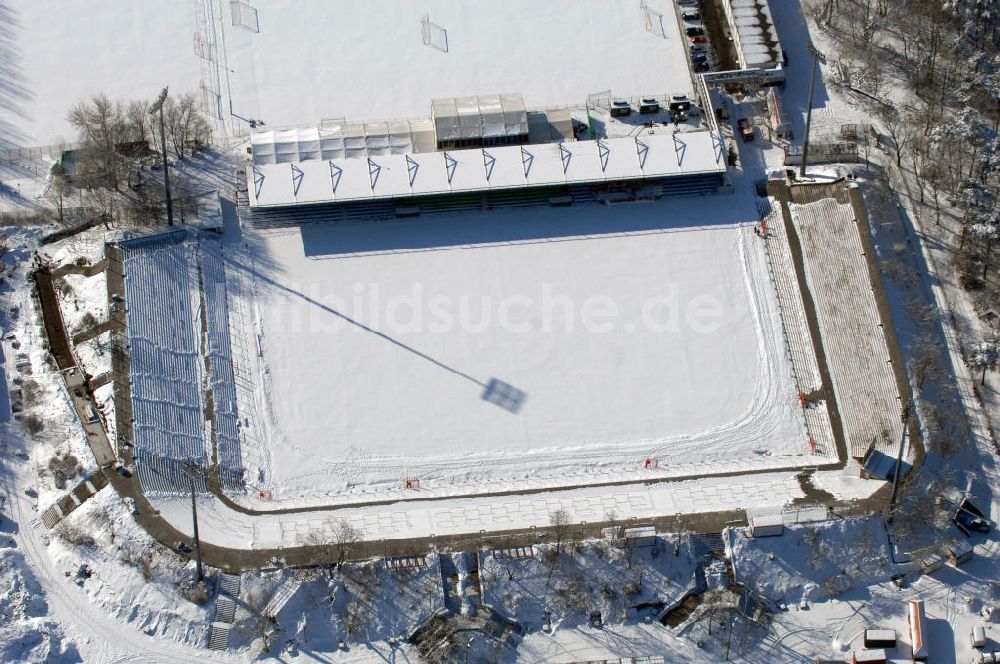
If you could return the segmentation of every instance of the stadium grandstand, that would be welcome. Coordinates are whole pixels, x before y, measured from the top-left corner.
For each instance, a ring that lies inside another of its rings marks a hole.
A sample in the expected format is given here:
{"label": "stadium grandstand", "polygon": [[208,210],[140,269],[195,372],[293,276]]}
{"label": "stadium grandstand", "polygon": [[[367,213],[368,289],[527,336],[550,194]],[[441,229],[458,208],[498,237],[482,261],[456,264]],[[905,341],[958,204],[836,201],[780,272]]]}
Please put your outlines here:
{"label": "stadium grandstand", "polygon": [[[131,422],[136,468],[141,484],[146,492],[187,492],[190,481],[185,465],[193,464],[201,469],[215,467],[224,490],[243,491],[243,474],[225,292],[225,275],[219,238],[207,235],[196,240],[184,231],[122,242],[126,291],[132,413]],[[198,490],[205,491],[204,475],[199,471],[193,476]]]}
{"label": "stadium grandstand", "polygon": [[[622,124],[625,136],[603,131],[600,137],[575,140],[567,113],[553,124],[558,141],[532,142],[531,117],[517,94],[435,101],[430,136],[419,121],[395,123],[376,123],[361,131],[359,125],[263,132],[253,135],[247,178],[248,205],[255,225],[282,225],[312,220],[405,216],[440,210],[503,206],[629,200],[675,194],[712,194],[724,184],[728,150],[711,113],[691,112],[696,121],[671,117],[668,99],[664,99],[662,115]],[[558,128],[561,119],[568,129]]]}

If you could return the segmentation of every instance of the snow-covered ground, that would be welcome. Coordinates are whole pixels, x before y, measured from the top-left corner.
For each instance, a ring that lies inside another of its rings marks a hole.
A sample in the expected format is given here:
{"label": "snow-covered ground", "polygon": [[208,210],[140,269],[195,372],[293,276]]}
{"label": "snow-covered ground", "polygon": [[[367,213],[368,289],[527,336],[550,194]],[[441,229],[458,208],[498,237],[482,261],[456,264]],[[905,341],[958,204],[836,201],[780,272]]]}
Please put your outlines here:
{"label": "snow-covered ground", "polygon": [[[329,533],[340,520],[345,520],[360,531],[363,539],[371,540],[453,535],[546,527],[551,524],[551,513],[561,508],[566,511],[571,523],[593,523],[605,520],[610,511],[622,519],[648,519],[667,515],[739,510],[751,506],[762,511],[780,512],[782,507],[804,497],[795,473],[761,473],[738,478],[721,477],[666,483],[636,483],[629,486],[587,487],[529,495],[498,496],[425,501],[412,497],[405,501],[360,507],[345,507],[302,512],[249,515],[231,510],[213,496],[199,495],[198,502],[200,533],[203,540],[222,546],[244,549],[263,549],[305,544],[314,533]],[[151,502],[172,525],[182,532],[191,534],[190,502],[182,494],[151,495]],[[884,483],[869,481],[870,490],[875,490]],[[257,502],[256,506],[266,508],[269,504]]]}
{"label": "snow-covered ground", "polygon": [[[303,0],[290,12],[280,0],[252,0],[259,28],[256,32],[233,26],[226,6],[218,26],[226,65],[232,70],[224,87],[230,88],[235,112],[245,117],[264,119],[270,126],[316,123],[321,118],[368,120],[430,116],[430,99],[504,93],[523,93],[527,107],[582,105],[588,94],[608,90],[622,96],[662,93],[692,93],[692,83],[687,67],[674,65],[685,61],[685,41],[680,35],[673,1],[649,0],[648,9],[661,15],[652,31],[646,31],[646,18],[638,3],[608,3],[597,0],[559,0],[541,3],[530,0],[512,0],[496,5],[477,5],[474,10],[461,0],[429,0],[417,6],[403,0],[365,5],[363,12],[357,8],[332,9],[324,0]],[[433,46],[423,45],[421,17],[430,17]]]}
{"label": "snow-covered ground", "polygon": [[[528,107],[582,105],[588,94],[610,90],[621,96],[692,93],[692,80],[684,63],[685,47],[672,1],[648,0],[651,28],[639,3],[607,3],[596,0],[561,0],[543,3],[521,0],[472,8],[457,0],[431,0],[418,6],[399,0],[355,7],[333,6],[321,0],[302,0],[292,9],[277,0],[232,3],[215,0],[139,4],[122,0],[73,1],[41,0],[33,2],[3,2],[0,15],[9,46],[2,70],[9,102],[0,110],[1,146],[55,144],[76,139],[66,117],[70,105],[101,91],[113,99],[152,98],[167,84],[173,94],[197,92],[226,124],[245,131],[247,125],[229,114],[266,121],[269,127],[318,124],[323,118],[345,118],[361,121],[430,116],[432,98],[522,92]],[[432,45],[424,46],[421,18],[429,15]],[[247,16],[238,27],[233,14]]]}
{"label": "snow-covered ground", "polygon": [[[279,499],[313,499],[365,485],[397,489],[404,478],[420,479],[422,489],[517,488],[526,478],[534,485],[554,484],[577,471],[649,473],[642,466],[649,457],[676,475],[693,463],[718,470],[802,464],[808,445],[763,244],[745,219],[707,206],[695,212],[682,202],[674,201],[626,208],[533,209],[359,225],[309,225],[284,231],[257,232],[249,241],[254,250],[229,256],[228,273],[249,272],[256,285],[256,302],[232,304],[231,312],[254,311],[259,320],[233,320],[234,346],[262,347],[262,366],[236,366],[237,375],[263,378],[251,396],[270,400],[255,412],[269,413],[269,422],[249,421],[249,427],[272,427],[267,439],[269,465],[249,472]],[[505,401],[500,380],[518,393]]]}
{"label": "snow-covered ground", "polygon": [[167,84],[175,94],[197,91],[201,77],[199,62],[192,49],[192,35],[196,29],[195,6],[192,2],[148,3],[139,4],[117,0],[76,1],[48,0],[13,2],[5,1],[0,4],[0,24],[3,28],[5,54],[0,75],[6,82],[3,107],[0,111],[0,147],[45,145],[76,141],[75,134],[66,118],[71,105],[102,91],[113,99],[153,98]]}
{"label": "snow-covered ground", "polygon": [[657,618],[664,607],[678,603],[687,592],[694,589],[696,558],[691,541],[685,534],[671,539],[658,539],[650,545],[631,548],[606,540],[564,544],[561,554],[554,543],[526,548],[532,554],[526,557],[512,557],[505,548],[481,551],[480,580],[483,590],[483,602],[530,631],[544,629],[570,629],[587,623],[591,611],[600,611],[604,620],[611,622],[636,622],[646,617]]}

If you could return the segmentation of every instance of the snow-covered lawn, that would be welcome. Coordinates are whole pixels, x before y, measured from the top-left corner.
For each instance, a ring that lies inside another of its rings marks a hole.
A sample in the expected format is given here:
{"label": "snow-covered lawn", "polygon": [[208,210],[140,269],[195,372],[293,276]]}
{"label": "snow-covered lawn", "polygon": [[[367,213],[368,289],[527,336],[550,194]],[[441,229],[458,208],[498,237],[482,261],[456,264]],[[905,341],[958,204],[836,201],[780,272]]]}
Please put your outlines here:
{"label": "snow-covered lawn", "polygon": [[[230,288],[234,348],[262,348],[262,356],[235,353],[237,385],[259,381],[258,390],[242,393],[241,413],[267,413],[248,427],[269,429],[266,460],[249,471],[280,499],[312,498],[373,484],[397,490],[405,479],[421,479],[423,489],[481,488],[484,481],[501,480],[510,489],[528,482],[556,485],[581,467],[640,476],[647,457],[674,473],[693,463],[732,469],[790,466],[807,460],[808,443],[785,348],[775,289],[768,273],[764,246],[744,219],[713,205],[693,218],[680,200],[647,205],[519,210],[356,225],[307,225],[295,229],[249,233],[252,251],[229,255],[227,280],[255,280],[256,302],[246,303],[247,289]],[[264,396],[260,408],[246,402]]]}
{"label": "snow-covered lawn", "polygon": [[340,641],[352,644],[405,639],[417,628],[443,609],[442,581],[437,554],[419,557],[425,564],[414,567],[391,569],[381,560],[345,564],[337,573],[318,568],[300,570],[283,570],[244,576],[241,588],[241,607],[236,617],[236,628],[229,641],[232,648],[259,647],[262,630],[273,627],[266,618],[273,614],[278,632],[271,640],[271,653],[295,654],[296,650],[332,653],[336,651]]}

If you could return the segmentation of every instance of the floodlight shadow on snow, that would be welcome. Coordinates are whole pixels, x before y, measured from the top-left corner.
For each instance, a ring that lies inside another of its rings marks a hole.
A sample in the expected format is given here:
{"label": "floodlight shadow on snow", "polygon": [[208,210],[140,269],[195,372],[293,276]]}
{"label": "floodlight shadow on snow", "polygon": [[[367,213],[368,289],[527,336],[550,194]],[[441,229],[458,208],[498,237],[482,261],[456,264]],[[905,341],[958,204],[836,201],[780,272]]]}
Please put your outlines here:
{"label": "floodlight shadow on snow", "polygon": [[258,271],[253,270],[234,262],[233,266],[253,273],[255,278],[275,288],[300,299],[336,317],[357,328],[363,330],[381,338],[396,346],[413,354],[455,375],[486,389],[489,385],[461,371],[379,330],[373,328],[328,305],[318,301],[296,290],[277,282]]}
{"label": "floodlight shadow on snow", "polygon": [[421,26],[422,42],[425,46],[429,46],[445,53],[449,52],[447,31],[444,27],[430,21],[428,13],[421,17]]}
{"label": "floodlight shadow on snow", "polygon": [[503,381],[492,377],[482,393],[482,399],[514,414],[518,413],[522,408],[527,397],[525,392]]}

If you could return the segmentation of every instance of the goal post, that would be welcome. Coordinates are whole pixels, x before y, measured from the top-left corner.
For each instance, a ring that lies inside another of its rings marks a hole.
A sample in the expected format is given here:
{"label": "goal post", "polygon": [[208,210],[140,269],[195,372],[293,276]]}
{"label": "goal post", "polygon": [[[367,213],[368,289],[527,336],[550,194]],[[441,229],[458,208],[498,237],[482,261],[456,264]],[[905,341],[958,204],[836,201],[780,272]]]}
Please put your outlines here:
{"label": "goal post", "polygon": [[429,19],[429,14],[425,14],[421,16],[421,35],[423,45],[434,48],[444,53],[448,53],[448,40],[447,31],[444,27],[434,23]]}
{"label": "goal post", "polygon": [[232,25],[255,33],[259,33],[259,26],[257,9],[251,6],[247,0],[231,0],[230,3],[232,19]]}

